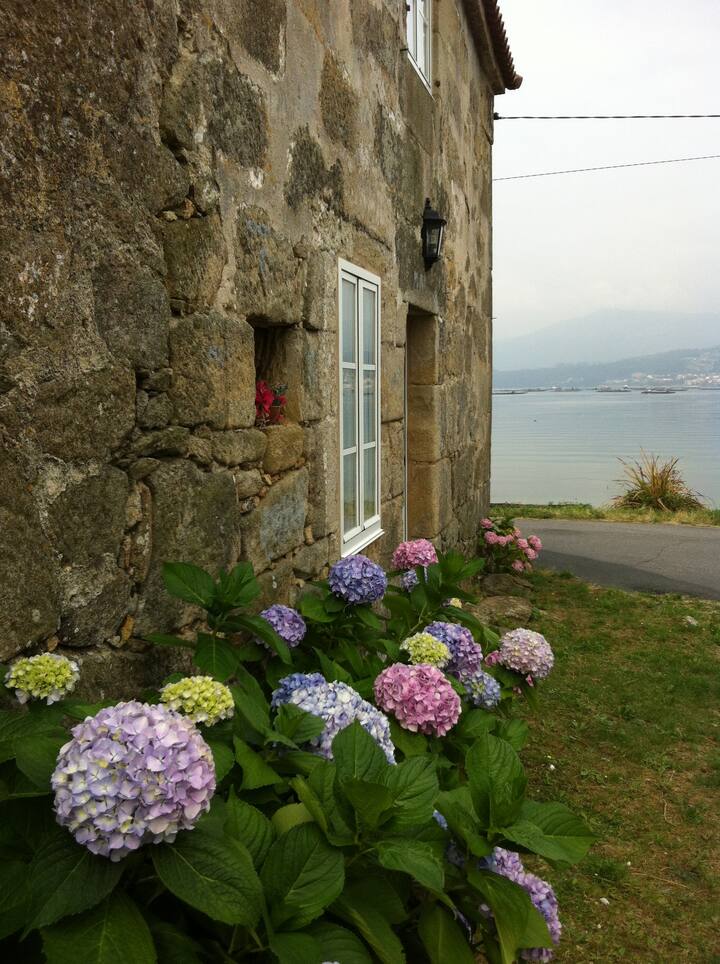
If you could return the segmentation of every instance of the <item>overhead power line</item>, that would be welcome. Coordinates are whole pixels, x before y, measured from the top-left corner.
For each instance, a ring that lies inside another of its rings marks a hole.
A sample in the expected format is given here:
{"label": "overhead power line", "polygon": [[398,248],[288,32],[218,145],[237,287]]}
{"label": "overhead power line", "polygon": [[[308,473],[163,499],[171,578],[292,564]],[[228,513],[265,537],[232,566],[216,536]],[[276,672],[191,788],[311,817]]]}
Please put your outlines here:
{"label": "overhead power line", "polygon": [[599,166],[577,169],[560,170],[493,178],[493,182],[552,176],[568,174],[602,171],[615,169],[679,163],[720,158],[720,154],[716,155],[710,155],[659,160]]}
{"label": "overhead power line", "polygon": [[720,113],[708,114],[659,114],[601,115],[502,115],[494,112],[494,120],[607,120],[650,119],[720,119]]}

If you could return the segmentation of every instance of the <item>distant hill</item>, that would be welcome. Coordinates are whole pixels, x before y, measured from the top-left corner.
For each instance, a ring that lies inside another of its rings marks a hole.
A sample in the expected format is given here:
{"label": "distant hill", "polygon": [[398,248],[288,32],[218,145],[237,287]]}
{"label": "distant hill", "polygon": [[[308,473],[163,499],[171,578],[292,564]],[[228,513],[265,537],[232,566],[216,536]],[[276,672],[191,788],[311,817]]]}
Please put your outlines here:
{"label": "distant hill", "polygon": [[720,344],[710,348],[684,349],[649,355],[644,355],[596,364],[567,364],[538,368],[521,369],[514,371],[493,371],[493,389],[567,387],[592,388],[613,381],[629,381],[639,373],[657,377],[691,375],[720,375]]}
{"label": "distant hill", "polygon": [[602,311],[558,323],[533,333],[506,339],[498,338],[493,345],[494,367],[497,371],[543,368],[569,363],[581,363],[585,364],[621,360],[651,352],[656,353],[684,349],[688,344],[701,348],[710,347],[720,342],[720,314],[680,314],[668,312]]}

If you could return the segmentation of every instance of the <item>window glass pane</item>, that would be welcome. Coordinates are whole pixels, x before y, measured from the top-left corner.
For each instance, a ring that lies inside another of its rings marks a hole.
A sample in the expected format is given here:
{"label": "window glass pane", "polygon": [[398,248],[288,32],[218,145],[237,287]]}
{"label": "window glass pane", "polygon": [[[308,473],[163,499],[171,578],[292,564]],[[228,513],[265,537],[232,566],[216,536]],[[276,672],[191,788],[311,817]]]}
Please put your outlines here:
{"label": "window glass pane", "polygon": [[417,46],[416,63],[421,70],[426,76],[426,68],[425,64],[426,58],[426,23],[421,19],[418,25]]}
{"label": "window glass pane", "polygon": [[365,443],[370,442],[374,442],[376,438],[376,371],[372,370],[366,370],[363,374],[363,440]]}
{"label": "window glass pane", "polygon": [[355,285],[343,277],[342,282],[341,307],[342,347],[342,362],[355,362],[356,325],[356,306]]}
{"label": "window glass pane", "polygon": [[375,345],[376,327],[376,293],[374,289],[366,288],[362,288],[362,294],[363,316],[363,362],[366,364],[376,364],[376,349]]}
{"label": "window glass pane", "polygon": [[415,41],[416,29],[416,0],[407,0],[407,11],[406,15],[407,35],[407,43],[410,54],[414,57],[416,53],[416,45]]}
{"label": "window glass pane", "polygon": [[347,532],[356,527],[358,523],[357,512],[357,453],[353,453],[343,456],[343,500],[344,522],[344,531]]}
{"label": "window glass pane", "polygon": [[357,403],[357,374],[355,369],[343,368],[343,406],[342,435],[342,448],[347,449],[356,445]]}
{"label": "window glass pane", "polygon": [[429,26],[426,20],[423,20],[421,25],[422,45],[423,52],[419,59],[420,67],[425,77],[429,82],[430,76],[430,56],[429,41],[428,37],[429,33]]}
{"label": "window glass pane", "polygon": [[376,483],[376,456],[377,450],[375,445],[364,450],[364,518],[369,519],[377,514]]}

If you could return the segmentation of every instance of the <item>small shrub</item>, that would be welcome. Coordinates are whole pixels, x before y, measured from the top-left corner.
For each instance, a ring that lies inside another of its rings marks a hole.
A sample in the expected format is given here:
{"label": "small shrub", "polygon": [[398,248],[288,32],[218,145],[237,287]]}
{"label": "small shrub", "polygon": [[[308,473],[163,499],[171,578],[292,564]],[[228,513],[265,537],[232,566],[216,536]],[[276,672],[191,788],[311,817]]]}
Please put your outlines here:
{"label": "small shrub", "polygon": [[532,535],[524,538],[520,530],[515,526],[513,518],[508,516],[502,516],[498,518],[485,518],[481,520],[482,531],[479,538],[479,550],[486,563],[486,571],[493,573],[520,573],[532,570],[532,563],[538,556],[542,548],[542,543],[539,537]]}
{"label": "small shrub", "polygon": [[624,468],[625,478],[619,481],[627,486],[625,492],[615,498],[612,503],[619,508],[648,508],[671,512],[704,508],[703,503],[698,493],[690,489],[682,477],[678,469],[678,458],[671,458],[664,461],[657,456],[642,453],[640,459],[629,462],[619,459]]}

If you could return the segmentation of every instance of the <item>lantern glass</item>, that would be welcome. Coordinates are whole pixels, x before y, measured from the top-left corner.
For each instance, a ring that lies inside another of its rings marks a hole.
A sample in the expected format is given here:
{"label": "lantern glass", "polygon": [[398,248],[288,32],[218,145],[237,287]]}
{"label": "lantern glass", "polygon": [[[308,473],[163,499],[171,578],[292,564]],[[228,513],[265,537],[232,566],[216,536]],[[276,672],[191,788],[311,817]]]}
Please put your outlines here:
{"label": "lantern glass", "polygon": [[427,197],[423,214],[423,225],[421,235],[422,241],[423,256],[427,269],[441,257],[446,221],[431,207],[429,198]]}

